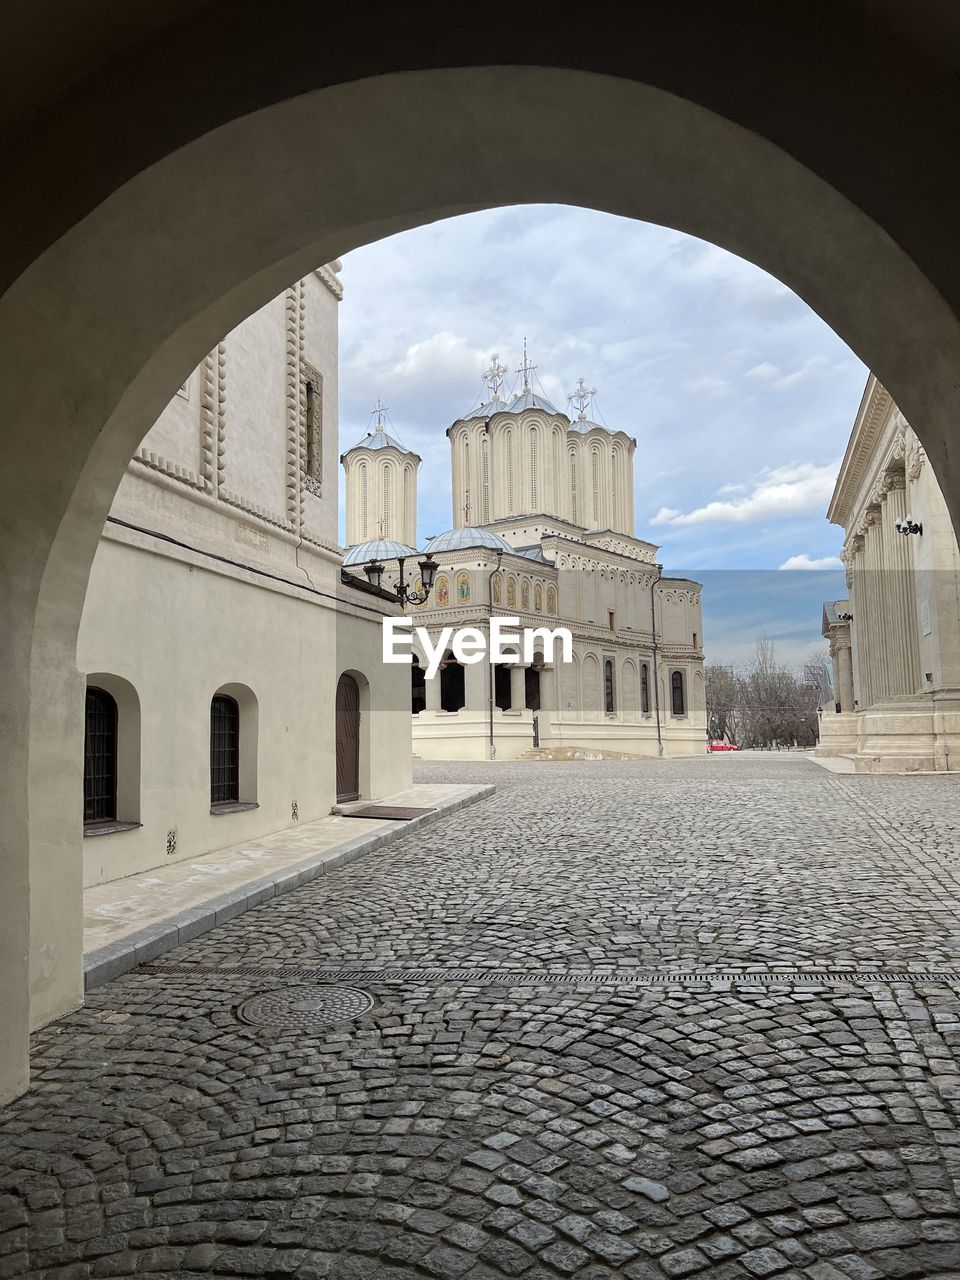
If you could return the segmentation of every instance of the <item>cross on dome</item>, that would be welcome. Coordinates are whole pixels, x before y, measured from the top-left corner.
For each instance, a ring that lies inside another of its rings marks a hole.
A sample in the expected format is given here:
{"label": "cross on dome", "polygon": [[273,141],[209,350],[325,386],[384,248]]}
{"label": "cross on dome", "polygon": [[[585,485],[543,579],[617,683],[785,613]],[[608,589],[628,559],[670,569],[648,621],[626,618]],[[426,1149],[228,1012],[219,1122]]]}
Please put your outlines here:
{"label": "cross on dome", "polygon": [[578,409],[578,420],[586,421],[586,407],[597,393],[597,388],[587,388],[584,378],[580,377],[577,384],[577,389],[567,397]]}
{"label": "cross on dome", "polygon": [[523,376],[523,393],[531,393],[532,389],[530,383],[529,375],[538,367],[528,361],[527,348],[527,337],[523,338],[523,361],[521,367],[516,371]]}
{"label": "cross on dome", "polygon": [[375,406],[371,412],[375,417],[375,432],[383,433],[384,429],[384,417],[387,411],[387,407],[382,402],[381,398],[378,396]]}
{"label": "cross on dome", "polygon": [[507,369],[499,362],[499,353],[493,353],[489,367],[482,373],[482,378],[490,393],[490,400],[495,401],[501,400],[499,393]]}

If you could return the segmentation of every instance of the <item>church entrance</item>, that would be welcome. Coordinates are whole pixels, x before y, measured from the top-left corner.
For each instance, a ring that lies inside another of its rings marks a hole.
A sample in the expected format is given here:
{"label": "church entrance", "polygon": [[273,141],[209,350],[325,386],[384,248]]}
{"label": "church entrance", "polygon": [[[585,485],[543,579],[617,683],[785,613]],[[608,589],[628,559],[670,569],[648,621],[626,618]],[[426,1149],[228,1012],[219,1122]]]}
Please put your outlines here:
{"label": "church entrance", "polygon": [[426,708],[426,693],[425,674],[417,656],[413,655],[411,670],[411,706],[412,714],[417,715]]}
{"label": "church entrance", "polygon": [[351,675],[343,674],[338,682],[336,698],[336,790],[338,803],[359,799],[360,696],[358,684]]}
{"label": "church entrance", "polygon": [[501,664],[496,664],[494,668],[495,696],[495,704],[498,709],[505,711],[511,709],[511,691],[510,668]]}
{"label": "church entrance", "polygon": [[540,669],[536,666],[526,667],[524,674],[525,680],[525,708],[534,711],[540,711]]}
{"label": "church entrance", "polygon": [[448,712],[458,712],[465,704],[465,676],[464,667],[448,652],[444,657],[440,670],[441,692],[441,710]]}

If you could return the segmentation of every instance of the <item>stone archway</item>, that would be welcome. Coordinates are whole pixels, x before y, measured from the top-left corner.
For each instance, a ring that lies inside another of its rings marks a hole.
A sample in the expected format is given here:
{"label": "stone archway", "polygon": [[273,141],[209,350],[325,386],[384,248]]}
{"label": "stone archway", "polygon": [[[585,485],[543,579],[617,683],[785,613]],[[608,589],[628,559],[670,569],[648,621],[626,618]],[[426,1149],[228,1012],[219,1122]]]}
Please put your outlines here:
{"label": "stone archway", "polygon": [[[698,40],[690,41],[690,13],[651,14],[644,42],[620,40],[609,26],[592,51],[538,29],[514,47],[536,49],[542,66],[463,66],[463,61],[503,60],[474,38],[469,56],[448,31],[433,45],[437,69],[422,69],[420,45],[389,18],[371,31],[358,14],[338,33],[339,67],[314,54],[327,35],[308,6],[154,3],[103,28],[104,49],[72,27],[66,9],[43,33],[63,59],[62,81],[48,72],[57,61],[31,31],[47,74],[30,77],[30,49],[8,85],[0,313],[0,528],[2,775],[0,783],[1,1018],[10,1035],[0,1066],[0,1095],[17,1091],[26,1080],[26,1029],[80,1003],[81,940],[78,801],[83,683],[75,667],[76,634],[89,567],[112,495],[133,449],[181,379],[222,334],[307,268],[379,236],[470,209],[529,201],[577,204],[670,225],[728,247],[776,274],[826,319],[887,385],[923,440],[955,518],[960,510],[960,453],[950,446],[960,415],[960,276],[953,245],[960,195],[953,178],[958,89],[949,67],[950,37],[879,10],[866,22],[854,2],[834,6],[829,43],[815,14],[784,17],[756,4],[744,29],[707,4],[693,5]],[[898,94],[878,94],[872,68],[896,57]],[[809,66],[818,67],[819,94],[809,93]],[[36,82],[48,96],[34,102],[25,87]]]}

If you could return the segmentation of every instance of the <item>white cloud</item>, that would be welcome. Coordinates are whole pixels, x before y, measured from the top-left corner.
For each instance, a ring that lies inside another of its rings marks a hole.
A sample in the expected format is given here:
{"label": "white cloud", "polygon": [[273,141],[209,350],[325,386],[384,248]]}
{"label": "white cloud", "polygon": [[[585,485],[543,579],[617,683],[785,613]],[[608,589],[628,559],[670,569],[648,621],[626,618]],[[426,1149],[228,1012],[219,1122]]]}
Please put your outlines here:
{"label": "white cloud", "polygon": [[687,513],[663,506],[650,521],[650,525],[686,526],[710,523],[741,524],[767,519],[784,519],[827,507],[835,484],[839,460],[820,466],[810,463],[794,464],[773,469],[763,472],[751,493],[725,501],[713,500]]}
{"label": "white cloud", "polygon": [[779,566],[779,570],[821,570],[838,569],[842,567],[842,562],[837,556],[827,556],[819,558],[811,558],[804,552],[790,557]]}

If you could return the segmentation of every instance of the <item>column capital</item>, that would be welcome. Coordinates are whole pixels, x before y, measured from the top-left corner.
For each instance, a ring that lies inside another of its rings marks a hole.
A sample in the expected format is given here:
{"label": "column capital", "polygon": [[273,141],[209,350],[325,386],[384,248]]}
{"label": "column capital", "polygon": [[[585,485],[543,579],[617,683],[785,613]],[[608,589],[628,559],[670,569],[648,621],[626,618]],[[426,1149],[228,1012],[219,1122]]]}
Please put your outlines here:
{"label": "column capital", "polygon": [[884,471],[881,483],[882,489],[885,497],[888,492],[896,490],[904,490],[906,486],[906,475],[902,465],[889,467]]}

